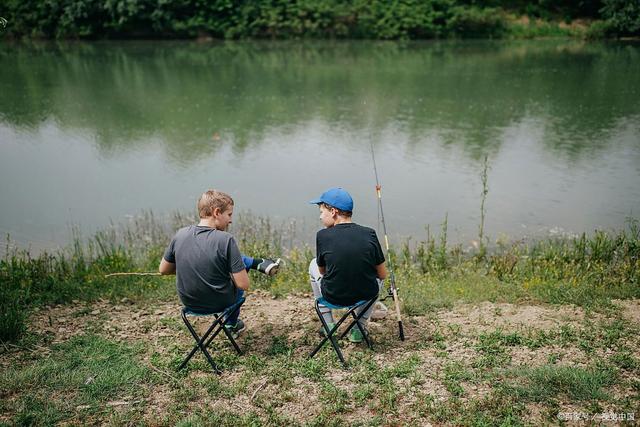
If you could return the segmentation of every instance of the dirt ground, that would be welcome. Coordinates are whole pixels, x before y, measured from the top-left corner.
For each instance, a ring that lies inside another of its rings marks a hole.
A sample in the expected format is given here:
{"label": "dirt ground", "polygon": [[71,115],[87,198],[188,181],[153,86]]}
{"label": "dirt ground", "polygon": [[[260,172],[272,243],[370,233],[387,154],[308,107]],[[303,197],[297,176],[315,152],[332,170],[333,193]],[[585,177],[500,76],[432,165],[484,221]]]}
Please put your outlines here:
{"label": "dirt ground", "polygon": [[[178,321],[182,326],[179,301],[162,301],[141,306],[125,298],[115,305],[104,299],[90,305],[76,304],[48,307],[37,310],[30,320],[30,330],[40,334],[48,335],[52,344],[63,342],[76,335],[84,333],[87,322],[92,320],[100,323],[106,337],[119,341],[152,340],[165,337],[172,337],[182,340],[187,333],[172,328],[167,320]],[[424,333],[440,325],[458,329],[462,335],[466,335],[500,329],[506,332],[528,330],[550,330],[562,325],[579,326],[585,319],[585,310],[576,306],[550,306],[484,302],[479,304],[457,304],[450,310],[439,310],[427,316],[414,316],[404,319],[406,343],[411,343],[424,337]],[[249,331],[257,335],[264,331],[268,335],[273,335],[273,328],[279,328],[293,341],[308,332],[308,327],[319,327],[310,294],[298,294],[279,299],[273,298],[269,293],[259,290],[249,293],[241,315]],[[620,309],[622,316],[628,320],[640,325],[640,300],[613,301]],[[390,308],[386,318],[371,322],[372,335],[389,329],[395,335],[395,312]],[[589,319],[595,321],[605,316],[589,312]]]}
{"label": "dirt ground", "polygon": [[[550,331],[564,324],[579,328],[587,315],[582,308],[573,306],[520,305],[484,302],[479,304],[456,304],[453,309],[436,311],[424,316],[416,316],[405,319],[405,331],[407,338],[404,342],[397,341],[397,328],[391,307],[386,317],[371,323],[370,329],[374,342],[383,340],[387,342],[374,357],[376,361],[387,363],[404,360],[413,354],[421,360],[420,368],[425,370],[422,383],[410,387],[427,392],[437,400],[447,400],[451,395],[437,374],[453,361],[468,366],[478,355],[477,350],[469,343],[481,333],[498,329],[505,332],[518,331],[524,333],[539,330]],[[139,304],[125,298],[116,304],[103,300],[88,305],[80,302],[68,305],[41,308],[32,315],[30,329],[46,337],[47,345],[39,346],[38,351],[45,355],[51,352],[49,344],[61,343],[76,335],[85,333],[89,325],[102,336],[117,341],[133,343],[141,341],[155,349],[156,353],[168,352],[167,343],[174,343],[188,350],[193,343],[180,318],[180,306],[176,300]],[[246,344],[243,340],[251,339],[251,351],[263,354],[272,343],[274,336],[286,336],[287,342],[298,343],[292,357],[305,357],[312,347],[303,344],[305,335],[310,335],[320,326],[313,309],[311,294],[299,294],[276,299],[266,292],[258,290],[249,293],[241,315],[248,330],[239,340],[240,345]],[[536,350],[521,346],[510,348],[511,366],[534,366],[546,364],[550,353],[558,354],[558,362],[573,365],[588,365],[589,358],[575,346],[545,348]],[[321,404],[318,400],[319,385],[305,378],[295,376],[293,393],[303,398],[293,398],[280,407],[280,411],[300,421],[319,413]],[[232,399],[212,399],[206,396],[193,404],[206,405],[214,408],[228,406],[241,411],[256,410],[255,401],[278,392],[278,386],[266,378],[256,378],[248,385],[245,393]],[[151,419],[171,401],[171,391],[166,384],[157,386],[145,406]],[[619,307],[621,316],[640,326],[640,300],[613,302]],[[463,400],[488,396],[492,387],[488,384],[473,384],[462,381]],[[436,349],[421,344],[432,339],[436,331],[443,331],[449,335],[446,345],[447,358],[443,358]],[[331,379],[337,387],[348,389],[355,387],[345,372],[339,370],[331,373]],[[540,408],[535,405],[529,405],[530,420],[543,419]],[[362,351],[356,345],[345,343],[344,348],[347,359],[355,351]],[[225,382],[233,382],[238,373],[232,370],[221,375]],[[411,393],[408,393],[399,406],[412,407]],[[0,365],[12,363],[12,357],[0,357]],[[356,409],[345,417],[357,419],[361,415]],[[188,374],[196,378],[210,373],[194,371]],[[604,315],[588,313],[590,321]],[[151,367],[150,355],[146,355],[143,362]],[[313,334],[311,344],[318,341],[317,335]],[[173,373],[162,371],[169,378]]]}

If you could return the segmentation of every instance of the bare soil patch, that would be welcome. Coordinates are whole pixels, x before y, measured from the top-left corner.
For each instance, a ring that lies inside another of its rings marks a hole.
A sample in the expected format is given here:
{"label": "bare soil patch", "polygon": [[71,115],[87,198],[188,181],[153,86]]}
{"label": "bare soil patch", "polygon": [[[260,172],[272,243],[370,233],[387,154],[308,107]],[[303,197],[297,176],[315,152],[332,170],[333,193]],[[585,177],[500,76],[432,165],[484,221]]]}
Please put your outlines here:
{"label": "bare soil patch", "polygon": [[619,307],[620,307],[622,316],[628,320],[640,326],[640,300],[634,299],[630,300],[613,300],[612,302]]}
{"label": "bare soil patch", "polygon": [[575,306],[518,305],[507,303],[498,303],[485,302],[478,304],[458,304],[451,310],[442,310],[437,313],[437,318],[441,323],[449,325],[459,325],[464,333],[479,332],[490,330],[501,329],[508,331],[514,331],[529,328],[547,330],[556,328],[562,324],[579,325],[584,319],[585,313],[582,308]]}

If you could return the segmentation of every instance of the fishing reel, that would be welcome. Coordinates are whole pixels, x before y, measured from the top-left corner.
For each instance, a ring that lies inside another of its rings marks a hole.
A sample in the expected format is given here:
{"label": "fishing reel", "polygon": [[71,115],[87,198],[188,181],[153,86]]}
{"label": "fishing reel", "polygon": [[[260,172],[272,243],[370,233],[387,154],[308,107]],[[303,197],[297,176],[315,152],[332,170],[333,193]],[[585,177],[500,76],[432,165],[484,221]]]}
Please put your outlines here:
{"label": "fishing reel", "polygon": [[[389,287],[385,296],[384,297],[379,299],[379,301],[384,301],[390,298],[393,300],[393,291],[391,287]],[[396,295],[399,295],[399,288],[396,288]]]}

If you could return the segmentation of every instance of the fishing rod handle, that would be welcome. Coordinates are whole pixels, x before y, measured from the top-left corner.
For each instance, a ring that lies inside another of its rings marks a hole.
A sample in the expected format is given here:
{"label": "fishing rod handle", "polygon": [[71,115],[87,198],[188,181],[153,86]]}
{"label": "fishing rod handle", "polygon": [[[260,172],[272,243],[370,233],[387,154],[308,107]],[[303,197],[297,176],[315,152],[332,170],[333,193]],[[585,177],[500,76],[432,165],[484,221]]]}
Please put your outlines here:
{"label": "fishing rod handle", "polygon": [[402,320],[400,310],[400,302],[395,287],[392,287],[393,297],[393,298],[395,302],[395,308],[397,320],[399,328],[399,334],[400,340],[404,341],[404,332]]}

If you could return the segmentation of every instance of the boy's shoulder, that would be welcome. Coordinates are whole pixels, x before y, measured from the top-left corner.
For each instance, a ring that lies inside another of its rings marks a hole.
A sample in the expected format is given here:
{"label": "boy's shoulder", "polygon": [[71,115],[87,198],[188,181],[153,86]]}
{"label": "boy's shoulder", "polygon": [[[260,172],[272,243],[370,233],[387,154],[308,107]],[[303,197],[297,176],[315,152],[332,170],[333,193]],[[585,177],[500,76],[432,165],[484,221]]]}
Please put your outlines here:
{"label": "boy's shoulder", "polygon": [[221,240],[227,242],[231,240],[235,240],[234,236],[230,233],[226,231],[219,230],[215,230],[214,234],[213,232],[213,237],[216,239]]}
{"label": "boy's shoulder", "polygon": [[335,226],[319,230],[317,234],[319,237],[324,236],[328,236],[336,234],[347,233],[356,233],[371,234],[375,234],[375,230],[373,228],[365,226],[355,223],[347,223],[350,225],[347,227]]}
{"label": "boy's shoulder", "polygon": [[188,225],[183,227],[182,227],[177,230],[176,233],[182,233],[186,232],[196,226],[192,225]]}
{"label": "boy's shoulder", "polygon": [[375,229],[374,229],[371,227],[366,226],[362,225],[359,225],[360,228],[364,231],[370,233],[375,233]]}
{"label": "boy's shoulder", "polygon": [[189,234],[189,230],[194,226],[191,225],[187,225],[189,226],[185,226],[177,230],[174,235],[174,239],[180,238],[182,236]]}
{"label": "boy's shoulder", "polygon": [[212,228],[204,227],[196,225],[189,225],[179,229],[175,234],[176,238],[189,236],[190,235],[199,235],[206,234],[206,238],[218,241],[226,241],[230,240],[234,238],[232,234],[226,231],[218,230]]}

